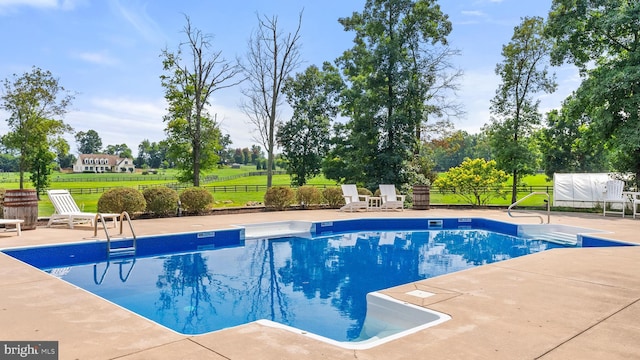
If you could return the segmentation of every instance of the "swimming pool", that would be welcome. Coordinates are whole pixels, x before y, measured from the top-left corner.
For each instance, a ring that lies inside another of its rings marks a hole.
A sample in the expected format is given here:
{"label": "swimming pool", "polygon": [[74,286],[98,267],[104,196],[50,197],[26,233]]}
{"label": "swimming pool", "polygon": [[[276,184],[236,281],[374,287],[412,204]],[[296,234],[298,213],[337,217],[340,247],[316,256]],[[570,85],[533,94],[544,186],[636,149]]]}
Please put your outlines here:
{"label": "swimming pool", "polygon": [[[101,242],[6,250],[8,254],[40,268],[172,329],[185,334],[200,334],[260,319],[266,319],[343,343],[358,343],[379,335],[362,330],[372,323],[369,315],[373,301],[367,294],[397,285],[552,248],[560,245],[533,239],[517,238],[522,229],[515,225],[482,219],[368,219],[316,223],[272,224],[246,226],[240,229],[189,233],[139,239],[137,256],[107,259],[105,243]],[[564,234],[574,232],[573,237],[584,244],[586,238],[578,234],[579,230],[566,228]],[[264,238],[265,233],[279,233],[287,237],[276,239]]]}

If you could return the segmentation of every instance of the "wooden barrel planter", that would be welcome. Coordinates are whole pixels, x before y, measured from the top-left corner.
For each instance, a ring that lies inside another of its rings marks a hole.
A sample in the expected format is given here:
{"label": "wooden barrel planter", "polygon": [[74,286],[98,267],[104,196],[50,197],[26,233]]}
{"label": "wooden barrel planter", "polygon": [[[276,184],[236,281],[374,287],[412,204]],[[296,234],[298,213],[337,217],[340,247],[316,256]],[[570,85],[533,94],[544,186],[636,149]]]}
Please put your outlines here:
{"label": "wooden barrel planter", "polygon": [[25,189],[21,190],[6,190],[4,197],[3,212],[3,217],[6,219],[21,219],[25,221],[22,226],[22,230],[32,230],[36,228],[38,216],[38,203],[37,194],[35,189]]}
{"label": "wooden barrel planter", "polygon": [[430,186],[426,185],[413,185],[413,204],[412,208],[416,210],[426,210],[430,209]]}

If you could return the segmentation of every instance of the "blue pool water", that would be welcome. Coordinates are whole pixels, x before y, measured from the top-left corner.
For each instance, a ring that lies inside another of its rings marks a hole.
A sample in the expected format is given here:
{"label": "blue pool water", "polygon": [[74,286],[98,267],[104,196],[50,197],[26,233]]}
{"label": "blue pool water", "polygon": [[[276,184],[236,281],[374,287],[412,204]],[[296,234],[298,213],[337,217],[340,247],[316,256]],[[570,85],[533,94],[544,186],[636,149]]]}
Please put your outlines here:
{"label": "blue pool water", "polygon": [[[363,340],[361,333],[367,312],[367,293],[419,280],[550,249],[562,246],[554,243],[517,237],[519,226],[485,219],[463,218],[459,219],[363,219],[310,223],[308,234],[271,239],[246,237],[244,229],[207,231],[138,238],[136,257],[108,257],[104,240],[43,247],[8,249],[3,252],[174,330],[186,334],[201,334],[262,319],[266,319],[341,342]],[[607,246],[624,245],[596,238],[581,237],[582,246]],[[116,242],[115,246],[132,246],[131,239]]]}
{"label": "blue pool water", "polygon": [[46,270],[67,281],[176,331],[186,334],[201,334],[262,319],[267,319],[339,341],[349,341],[359,338],[366,314],[366,293],[548,249],[559,245],[480,230],[439,230],[431,231],[359,232],[312,238],[288,238],[273,240],[246,240],[243,246],[134,259],[125,259]]}

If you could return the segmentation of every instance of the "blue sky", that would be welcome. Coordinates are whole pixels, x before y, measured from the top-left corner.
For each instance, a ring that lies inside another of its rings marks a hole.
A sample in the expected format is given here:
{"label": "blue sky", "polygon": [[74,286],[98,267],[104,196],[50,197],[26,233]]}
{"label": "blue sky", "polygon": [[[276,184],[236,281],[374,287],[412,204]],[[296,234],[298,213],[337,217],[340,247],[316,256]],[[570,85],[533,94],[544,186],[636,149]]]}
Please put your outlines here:
{"label": "blue sky", "polygon": [[[166,108],[159,77],[162,73],[161,49],[175,50],[184,37],[181,32],[185,24],[185,15],[189,16],[194,27],[214,36],[213,45],[228,60],[245,56],[247,49],[247,40],[257,24],[256,14],[277,15],[280,27],[288,32],[294,30],[299,12],[304,9],[302,29],[302,70],[307,66],[333,60],[352,45],[353,33],[345,32],[337,20],[363,8],[365,0],[250,0],[228,1],[196,0],[178,1],[156,0],[0,0],[0,79],[10,78],[15,73],[21,75],[35,66],[51,71],[65,88],[78,93],[64,120],[77,131],[97,130],[105,146],[126,143],[136,155],[138,145],[142,140],[159,141],[165,138],[162,118]],[[453,23],[453,31],[449,38],[451,47],[460,50],[462,54],[452,60],[464,73],[457,96],[467,114],[453,121],[456,128],[475,133],[489,120],[489,101],[494,95],[500,80],[494,73],[495,65],[501,61],[501,47],[509,41],[514,28],[524,16],[546,16],[552,0],[440,0],[439,4]],[[246,147],[258,143],[239,105],[242,99],[239,87],[214,92],[211,113],[216,113],[224,132],[230,134],[234,147]],[[569,66],[555,69],[559,87],[555,94],[541,96],[543,112],[559,107],[562,100],[578,87],[579,81],[576,70]],[[0,134],[6,133],[6,113],[0,112]],[[75,153],[75,141],[70,134],[68,139]]]}

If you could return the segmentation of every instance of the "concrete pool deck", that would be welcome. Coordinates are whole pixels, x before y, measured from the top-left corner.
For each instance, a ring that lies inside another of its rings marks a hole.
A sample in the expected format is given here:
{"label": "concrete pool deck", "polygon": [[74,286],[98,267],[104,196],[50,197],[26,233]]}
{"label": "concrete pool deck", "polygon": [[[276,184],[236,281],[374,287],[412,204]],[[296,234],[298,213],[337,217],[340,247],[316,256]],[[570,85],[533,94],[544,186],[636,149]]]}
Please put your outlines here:
{"label": "concrete pool deck", "polygon": [[[0,253],[0,341],[59,341],[60,359],[409,359],[423,358],[456,359],[617,359],[640,358],[640,247],[556,249],[387,289],[382,292],[398,299],[448,314],[453,318],[444,323],[367,350],[347,350],[282,330],[253,323],[203,335],[187,336],[176,333],[5,255]],[[138,236],[226,228],[233,225],[291,220],[319,221],[371,217],[481,217],[514,223],[531,224],[540,222],[535,218],[510,218],[504,210],[458,210],[434,208],[425,211],[341,213],[335,210],[314,210],[203,216],[132,221]],[[604,217],[600,214],[552,213],[551,223],[610,231],[597,237],[640,243],[640,219]],[[85,225],[70,229],[59,227],[24,231],[19,238],[15,233],[0,232],[0,248],[5,248],[92,240],[93,230]],[[405,294],[416,289],[436,294],[425,299]]]}

